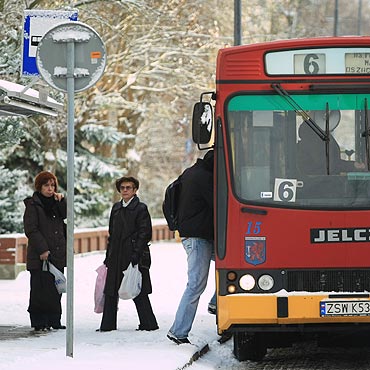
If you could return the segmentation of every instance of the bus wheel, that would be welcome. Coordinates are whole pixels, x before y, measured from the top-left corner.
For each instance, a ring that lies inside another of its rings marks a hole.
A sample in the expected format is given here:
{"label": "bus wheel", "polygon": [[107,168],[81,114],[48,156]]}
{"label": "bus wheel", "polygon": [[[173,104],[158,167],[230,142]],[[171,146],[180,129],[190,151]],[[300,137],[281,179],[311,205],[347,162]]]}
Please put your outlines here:
{"label": "bus wheel", "polygon": [[234,355],[238,361],[244,361],[248,360],[255,361],[259,361],[263,359],[267,352],[267,349],[262,340],[261,335],[257,334],[238,333],[234,333]]}

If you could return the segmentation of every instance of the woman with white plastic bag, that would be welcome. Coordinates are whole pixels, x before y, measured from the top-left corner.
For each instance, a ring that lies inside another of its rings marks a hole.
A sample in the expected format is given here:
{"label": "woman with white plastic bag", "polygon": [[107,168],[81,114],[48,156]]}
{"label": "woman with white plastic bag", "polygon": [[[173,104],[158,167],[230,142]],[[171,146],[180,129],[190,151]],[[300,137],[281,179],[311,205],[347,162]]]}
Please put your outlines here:
{"label": "woman with white plastic bag", "polygon": [[117,191],[120,193],[122,199],[118,202],[114,204],[111,210],[109,222],[109,233],[106,256],[104,263],[107,267],[107,274],[104,292],[105,298],[103,315],[100,327],[97,331],[105,332],[117,329],[117,310],[119,297],[118,293],[123,277],[123,272],[127,269],[129,265],[136,266],[137,264],[142,276],[142,283],[140,293],[133,300],[138,314],[139,322],[138,330],[144,330],[149,331],[158,329],[158,325],[148,296],[152,291],[152,286],[150,278],[149,270],[151,262],[150,256],[149,245],[152,235],[152,231],[151,218],[146,205],[140,201],[136,194],[139,187],[139,181],[133,177],[122,177],[115,182]]}
{"label": "woman with white plastic bag", "polygon": [[59,294],[66,293],[66,278],[64,274],[59,270],[48,260],[44,260],[43,263],[43,271],[47,271],[51,273],[54,277],[54,283]]}
{"label": "woman with white plastic bag", "polygon": [[35,191],[32,196],[24,199],[25,209],[23,220],[24,230],[28,239],[27,254],[27,269],[30,273],[30,296],[28,310],[30,316],[31,326],[37,331],[51,330],[51,328],[58,329],[65,329],[66,327],[61,324],[61,316],[62,312],[61,303],[61,295],[56,288],[54,275],[48,271],[43,271],[43,263],[48,260],[52,262],[56,269],[63,273],[66,265],[66,244],[65,225],[64,221],[66,218],[66,201],[62,193],[58,193],[58,182],[56,177],[53,173],[46,171],[42,171],[36,176],[34,185]]}
{"label": "woman with white plastic bag", "polygon": [[118,293],[120,299],[127,300],[136,298],[140,294],[142,286],[142,275],[137,265],[134,266],[130,263],[128,267],[123,273],[123,277]]}

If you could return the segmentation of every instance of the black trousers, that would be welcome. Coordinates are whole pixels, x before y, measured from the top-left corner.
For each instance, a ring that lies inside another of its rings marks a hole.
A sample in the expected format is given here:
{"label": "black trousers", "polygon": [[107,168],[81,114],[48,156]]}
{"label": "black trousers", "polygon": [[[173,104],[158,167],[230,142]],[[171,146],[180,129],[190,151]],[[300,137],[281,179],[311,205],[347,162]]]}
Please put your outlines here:
{"label": "black trousers", "polygon": [[61,327],[61,316],[62,312],[61,305],[61,294],[58,293],[54,282],[54,275],[47,271],[35,270],[30,270],[30,295],[28,311],[30,315],[31,327],[39,328],[56,327]]}
{"label": "black trousers", "polygon": [[[142,292],[133,300],[135,304],[139,319],[139,330],[154,330],[158,328],[158,325],[152,309],[148,294]],[[100,330],[104,331],[117,330],[117,319],[118,295],[114,296],[110,296],[106,295],[105,300],[102,320],[101,323]]]}

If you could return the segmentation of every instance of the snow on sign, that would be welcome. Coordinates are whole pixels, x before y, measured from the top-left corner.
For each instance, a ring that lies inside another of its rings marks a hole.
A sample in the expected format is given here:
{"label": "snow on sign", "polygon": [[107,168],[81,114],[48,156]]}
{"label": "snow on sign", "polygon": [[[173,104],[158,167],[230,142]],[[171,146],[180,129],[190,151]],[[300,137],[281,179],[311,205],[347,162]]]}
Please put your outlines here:
{"label": "snow on sign", "polygon": [[41,76],[48,84],[56,89],[64,92],[68,92],[68,79],[73,77],[74,81],[74,92],[80,92],[94,85],[100,78],[104,71],[106,63],[106,53],[104,43],[94,29],[80,22],[66,22],[57,25],[49,30],[40,41],[37,49],[36,58],[36,62]]}
{"label": "snow on sign", "polygon": [[38,76],[39,74],[36,63],[36,54],[38,43],[48,30],[57,25],[69,21],[78,21],[78,12],[75,10],[66,11],[52,10],[24,10],[24,20],[22,58],[22,74],[29,76]]}

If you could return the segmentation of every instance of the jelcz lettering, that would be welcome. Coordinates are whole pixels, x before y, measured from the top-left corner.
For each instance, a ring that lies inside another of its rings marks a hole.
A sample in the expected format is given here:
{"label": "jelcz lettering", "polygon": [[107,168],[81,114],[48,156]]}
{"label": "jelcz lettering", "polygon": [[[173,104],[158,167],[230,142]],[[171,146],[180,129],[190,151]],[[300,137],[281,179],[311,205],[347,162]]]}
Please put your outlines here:
{"label": "jelcz lettering", "polygon": [[353,243],[370,242],[370,227],[362,227],[360,228],[341,228],[333,229],[335,228],[325,229],[310,229],[310,239],[312,244],[321,243],[346,243],[350,242]]}

